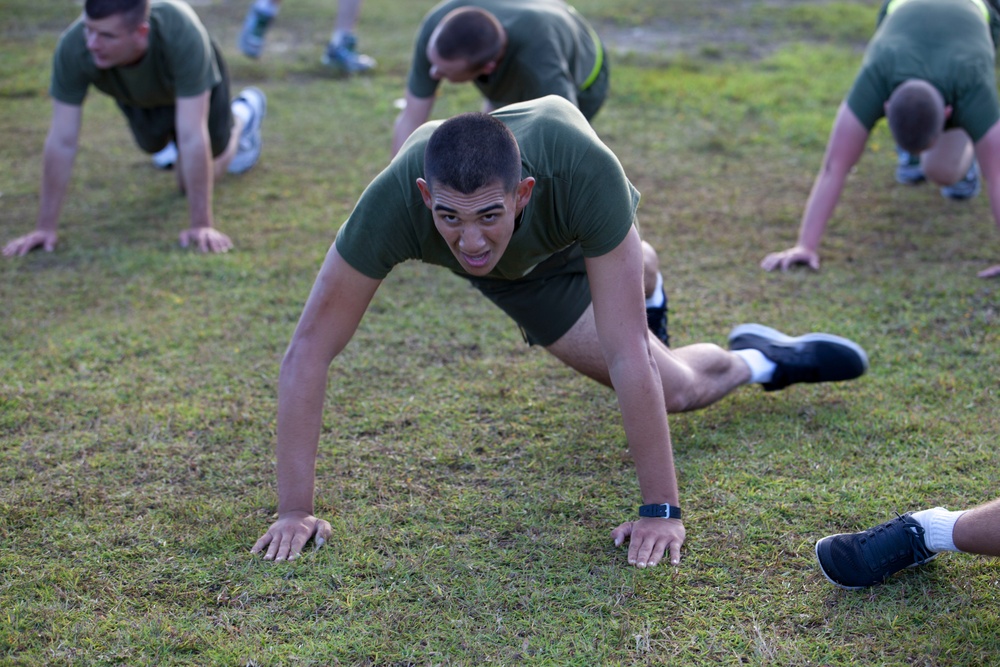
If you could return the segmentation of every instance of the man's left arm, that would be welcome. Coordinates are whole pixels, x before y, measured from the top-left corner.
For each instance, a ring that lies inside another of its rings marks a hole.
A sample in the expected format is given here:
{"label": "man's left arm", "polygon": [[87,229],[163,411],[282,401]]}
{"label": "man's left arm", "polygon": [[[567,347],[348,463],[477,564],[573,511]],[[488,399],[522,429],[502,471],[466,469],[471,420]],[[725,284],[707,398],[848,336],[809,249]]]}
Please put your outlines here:
{"label": "man's left arm", "polygon": [[[999,232],[1000,230],[1000,121],[997,121],[975,145],[976,156],[988,194],[993,218]],[[990,278],[1000,276],[1000,264],[996,264],[978,273],[980,278]]]}
{"label": "man's left arm", "polygon": [[214,183],[213,161],[207,123],[209,110],[210,90],[194,96],[176,98],[176,135],[182,179],[188,202],[190,222],[190,228],[180,233],[180,244],[185,247],[194,242],[202,252],[226,252],[233,246],[229,237],[213,228],[212,203]]}
{"label": "man's left arm", "polygon": [[[610,253],[585,260],[592,295],[595,321],[600,344],[619,403],[629,448],[636,468],[643,504],[670,504],[679,507],[679,497],[661,379],[649,347],[642,286],[642,251],[638,233],[633,226],[624,240]],[[611,532],[616,545],[630,539],[628,561],[641,567],[656,565],[667,553],[672,564],[679,563],[681,547],[685,538],[685,528],[678,519],[645,518],[623,524]]]}

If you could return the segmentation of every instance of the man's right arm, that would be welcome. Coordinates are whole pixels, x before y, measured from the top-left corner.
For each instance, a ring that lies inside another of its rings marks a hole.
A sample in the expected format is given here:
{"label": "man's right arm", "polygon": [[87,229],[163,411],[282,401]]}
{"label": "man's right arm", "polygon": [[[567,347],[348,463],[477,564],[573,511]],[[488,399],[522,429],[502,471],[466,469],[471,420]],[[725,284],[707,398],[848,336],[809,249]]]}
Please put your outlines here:
{"label": "man's right arm", "polygon": [[423,98],[417,97],[407,89],[405,96],[405,106],[395,119],[391,157],[395,156],[406,140],[414,131],[429,119],[435,100],[434,96]]}
{"label": "man's right arm", "polygon": [[315,466],[329,366],[351,339],[381,281],[367,277],[349,265],[339,254],[334,244],[330,249],[313,287],[283,360],[279,380],[277,445],[278,519],[254,545],[250,552],[257,553],[266,550],[264,559],[281,561],[295,559],[312,536],[319,546],[330,536],[330,524],[314,516]]}
{"label": "man's right arm", "polygon": [[818,248],[827,224],[837,204],[848,174],[861,156],[870,133],[845,103],[841,103],[830,137],[821,169],[814,182],[801,223],[797,244],[792,248],[767,255],[760,266],[768,271],[776,269],[786,270],[794,264],[806,264],[816,271],[820,267]]}
{"label": "man's right arm", "polygon": [[2,251],[5,256],[23,256],[38,245],[50,253],[56,245],[58,219],[65,199],[77,150],[82,118],[82,106],[67,104],[53,99],[53,110],[49,131],[45,141],[39,210],[36,222],[36,230],[8,243]]}

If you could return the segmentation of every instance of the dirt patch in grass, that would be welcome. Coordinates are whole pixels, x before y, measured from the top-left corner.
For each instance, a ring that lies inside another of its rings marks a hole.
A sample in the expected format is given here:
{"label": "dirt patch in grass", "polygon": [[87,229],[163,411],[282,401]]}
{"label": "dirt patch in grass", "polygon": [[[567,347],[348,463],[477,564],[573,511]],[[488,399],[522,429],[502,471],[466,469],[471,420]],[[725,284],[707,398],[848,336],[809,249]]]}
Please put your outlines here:
{"label": "dirt patch in grass", "polygon": [[[836,30],[829,22],[822,19],[824,8],[852,6],[867,15],[870,11],[873,26],[877,2],[846,3],[837,0],[741,0],[736,2],[718,2],[697,11],[681,7],[667,9],[668,16],[646,18],[638,24],[609,19],[596,19],[593,23],[609,48],[619,53],[671,57],[683,55],[717,58],[763,59],[791,41],[813,41],[819,44],[828,41]],[[868,36],[866,30],[864,36],[857,39],[857,48],[862,49]]]}

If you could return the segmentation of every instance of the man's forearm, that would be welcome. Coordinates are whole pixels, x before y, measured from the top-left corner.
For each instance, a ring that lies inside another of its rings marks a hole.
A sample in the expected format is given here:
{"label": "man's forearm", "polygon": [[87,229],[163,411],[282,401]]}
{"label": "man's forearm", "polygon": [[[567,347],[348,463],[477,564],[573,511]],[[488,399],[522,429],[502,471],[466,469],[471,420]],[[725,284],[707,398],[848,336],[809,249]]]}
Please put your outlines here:
{"label": "man's forearm", "polygon": [[319,364],[305,363],[295,358],[294,351],[290,350],[282,364],[279,380],[279,394],[277,444],[276,454],[279,502],[279,514],[292,511],[304,511],[312,515],[314,503],[315,467],[327,379],[327,369]]}
{"label": "man's forearm", "polygon": [[212,206],[214,183],[210,145],[207,139],[207,130],[205,136],[189,138],[183,143],[178,144],[179,157],[181,165],[186,196],[188,201],[190,223],[191,229],[213,227]]}
{"label": "man's forearm", "polygon": [[824,165],[823,169],[818,175],[815,181],[802,218],[797,245],[812,251],[817,251],[828,223],[838,202],[844,183],[846,175],[833,172],[828,166]]}
{"label": "man's forearm", "polygon": [[663,392],[657,372],[646,358],[640,358],[634,363],[617,363],[609,368],[613,386],[615,386],[630,451],[635,465],[643,503],[662,503],[679,504],[679,493]]}
{"label": "man's forearm", "polygon": [[44,149],[43,166],[39,209],[36,223],[37,229],[41,231],[54,232],[58,225],[58,221],[66,196],[76,154],[76,145],[68,146],[51,141],[47,141]]}

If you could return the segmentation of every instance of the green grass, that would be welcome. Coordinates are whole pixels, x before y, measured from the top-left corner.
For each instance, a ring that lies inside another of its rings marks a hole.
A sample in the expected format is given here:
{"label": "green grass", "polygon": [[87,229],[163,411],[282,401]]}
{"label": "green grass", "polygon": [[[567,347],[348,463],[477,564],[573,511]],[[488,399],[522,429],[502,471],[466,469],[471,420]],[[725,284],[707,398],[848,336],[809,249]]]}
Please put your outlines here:
{"label": "green grass", "polygon": [[[428,266],[406,264],[389,277],[352,343],[332,367],[319,464],[317,507],[336,529],[329,545],[292,563],[267,563],[247,553],[276,511],[273,458],[278,364],[323,256],[361,190],[385,163],[421,4],[368,0],[362,13],[361,45],[380,62],[376,76],[349,80],[328,76],[317,63],[334,17],[327,0],[288,2],[261,62],[246,61],[232,46],[245,3],[216,0],[196,6],[228,54],[236,86],[257,84],[270,95],[263,158],[257,168],[216,188],[216,224],[237,243],[232,254],[206,257],[176,247],[187,211],[170,175],[152,170],[110,101],[92,93],[57,253],[0,261],[0,663],[15,665],[332,665],[620,664],[987,665],[1000,653],[996,562],[955,553],[870,591],[850,593],[830,587],[815,566],[811,546],[823,534],[866,527],[903,511],[941,504],[956,510],[993,498],[998,484],[999,282],[976,279],[976,271],[1000,260],[1000,248],[985,196],[963,205],[944,201],[933,188],[894,185],[892,142],[879,125],[827,232],[821,273],[764,274],[756,265],[766,252],[790,246],[838,103],[852,79],[878,3],[578,2],[603,31],[624,26],[720,27],[775,47],[758,59],[737,47],[619,56],[613,62],[613,94],[594,123],[643,194],[642,234],[662,251],[675,343],[724,342],[729,326],[755,320],[794,332],[825,329],[861,341],[871,357],[871,372],[855,383],[796,387],[771,395],[746,387],[706,411],[671,416],[688,537],[680,567],[634,571],[608,537],[609,529],[633,515],[639,495],[613,395],[523,344],[515,328],[458,279]],[[6,241],[33,226],[49,105],[46,94],[51,47],[80,6],[12,0],[0,20],[0,235]],[[477,108],[474,90],[445,85],[435,116]]]}

